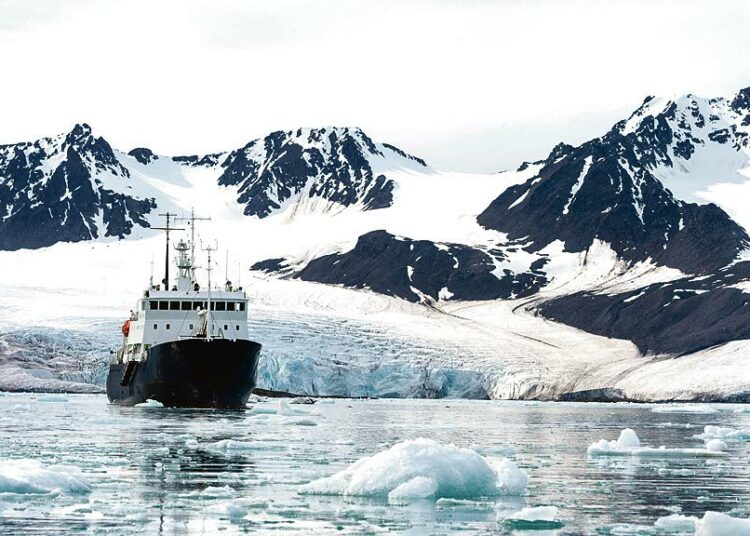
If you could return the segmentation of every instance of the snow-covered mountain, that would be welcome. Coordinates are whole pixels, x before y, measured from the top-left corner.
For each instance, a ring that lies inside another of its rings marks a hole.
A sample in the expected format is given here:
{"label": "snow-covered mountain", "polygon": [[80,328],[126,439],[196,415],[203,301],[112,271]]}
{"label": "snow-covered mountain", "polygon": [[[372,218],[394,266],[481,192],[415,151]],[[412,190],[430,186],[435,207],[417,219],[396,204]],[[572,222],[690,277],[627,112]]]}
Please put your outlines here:
{"label": "snow-covered mountain", "polygon": [[160,212],[188,208],[191,204],[174,191],[174,185],[192,186],[196,176],[214,182],[206,205],[217,199],[215,193],[228,190],[236,199],[236,208],[246,215],[264,218],[288,206],[299,212],[334,213],[348,207],[365,211],[391,206],[395,182],[388,175],[391,169],[429,170],[424,161],[387,144],[374,143],[361,129],[332,127],[272,133],[237,150],[207,155],[166,157],[157,155],[148,148],[136,148],[126,154],[113,149],[104,138],[96,136],[87,124],[78,124],[68,133],[36,141],[0,146],[0,250],[47,247],[58,242],[73,242],[107,237],[124,238],[139,228],[148,228]]}
{"label": "snow-covered mountain", "polygon": [[30,142],[0,146],[0,250],[46,247],[59,242],[72,242],[107,237],[122,238],[130,233],[134,226],[149,226],[146,217],[156,206],[155,198],[140,195],[133,191],[131,175],[118,159],[112,148],[103,138],[95,136],[87,124],[79,124],[66,134]]}
{"label": "snow-covered mountain", "polygon": [[[0,234],[0,249],[30,248],[26,251],[0,252],[0,267],[15,265],[0,275],[4,284],[24,289],[15,307],[22,309],[40,282],[67,295],[116,296],[120,309],[148,274],[148,257],[161,253],[162,238],[150,229],[164,210],[186,213],[191,207],[214,220],[199,230],[206,237],[217,237],[233,250],[226,274],[253,278],[250,292],[270,317],[295,326],[299,315],[332,315],[308,325],[336,324],[336,339],[347,339],[354,316],[365,339],[372,322],[399,342],[396,360],[380,367],[378,359],[389,343],[364,344],[349,361],[332,355],[309,355],[272,330],[266,333],[277,347],[268,351],[267,386],[288,390],[310,389],[327,394],[484,393],[493,397],[557,397],[577,390],[618,389],[635,398],[719,398],[750,392],[750,379],[740,355],[750,347],[750,238],[745,230],[750,220],[739,201],[750,200],[749,89],[727,99],[651,98],[606,134],[575,147],[561,143],[545,158],[511,171],[485,175],[442,172],[388,144],[375,142],[359,129],[331,127],[272,133],[233,151],[202,155],[168,157],[143,147],[120,153],[82,126],[73,130],[93,141],[65,142],[70,135],[2,148],[3,154],[28,154],[11,165],[6,155],[0,170],[0,196],[14,232]],[[64,162],[83,161],[79,182],[97,192],[89,206],[83,196],[67,204],[83,187],[59,191],[50,177],[70,175],[57,148],[67,143]],[[95,233],[75,233],[64,208],[74,206],[74,214],[92,214]],[[406,349],[418,339],[420,349],[434,339],[437,347],[422,352],[417,366]],[[18,216],[35,202],[36,215],[47,209],[44,228],[31,215]],[[118,228],[110,207],[133,207]],[[90,269],[84,273],[66,260],[85,257]],[[104,189],[131,200],[111,204]],[[8,205],[7,199],[33,199],[33,203]],[[400,384],[387,393],[371,386]],[[717,384],[710,388],[699,385],[704,376]],[[35,178],[24,189],[19,176]],[[341,377],[345,370],[357,371],[348,381]],[[30,156],[44,149],[44,158]],[[48,265],[61,267],[50,275]]]}
{"label": "snow-covered mountain", "polygon": [[425,162],[387,144],[377,144],[358,128],[321,128],[272,133],[262,139],[252,141],[244,147],[228,154],[221,162],[223,171],[218,180],[220,185],[238,187],[238,202],[243,206],[245,215],[265,217],[287,204],[323,204],[323,209],[334,210],[355,205],[367,210],[389,207],[393,201],[394,181],[381,172],[382,168],[397,163],[405,167],[426,168]]}

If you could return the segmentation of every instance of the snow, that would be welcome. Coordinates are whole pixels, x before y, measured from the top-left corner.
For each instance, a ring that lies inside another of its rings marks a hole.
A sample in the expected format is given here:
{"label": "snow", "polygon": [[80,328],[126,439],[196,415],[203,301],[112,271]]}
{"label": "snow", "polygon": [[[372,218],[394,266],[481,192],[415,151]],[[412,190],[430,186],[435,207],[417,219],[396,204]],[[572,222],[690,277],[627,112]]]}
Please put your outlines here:
{"label": "snow", "polygon": [[395,500],[414,498],[466,498],[505,495],[519,495],[525,491],[528,476],[512,462],[506,459],[499,460],[495,465],[472,450],[451,445],[444,445],[430,439],[420,438],[401,442],[370,457],[365,457],[331,476],[318,479],[300,487],[299,493],[314,495],[385,496]]}
{"label": "snow", "polygon": [[617,440],[609,440],[601,439],[588,447],[587,454],[592,457],[603,456],[628,456],[658,458],[705,457],[714,457],[725,456],[726,444],[718,440],[709,441],[704,449],[694,448],[669,448],[662,446],[657,448],[642,446],[636,433],[631,429],[624,429]]}
{"label": "snow", "polygon": [[81,475],[80,470],[74,466],[60,465],[53,465],[45,466],[40,461],[32,459],[13,459],[9,460],[0,460],[0,494],[83,494],[91,492],[91,486]]}
{"label": "snow", "polygon": [[563,215],[567,215],[569,213],[569,209],[571,205],[575,199],[577,193],[582,186],[584,182],[589,170],[593,160],[593,156],[588,156],[585,160],[582,170],[576,182],[571,189],[570,196],[563,210]]}

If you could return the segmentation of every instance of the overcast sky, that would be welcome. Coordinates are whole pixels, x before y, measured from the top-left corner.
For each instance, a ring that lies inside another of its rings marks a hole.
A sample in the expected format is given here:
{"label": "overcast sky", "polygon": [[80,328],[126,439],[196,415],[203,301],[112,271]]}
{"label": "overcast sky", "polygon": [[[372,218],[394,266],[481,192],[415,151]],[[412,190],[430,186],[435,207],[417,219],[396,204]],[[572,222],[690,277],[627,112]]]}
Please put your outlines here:
{"label": "overcast sky", "polygon": [[297,0],[180,2],[5,0],[0,5],[0,56],[4,75],[0,81],[0,143],[27,140],[68,130],[76,122],[86,122],[121,150],[144,145],[161,154],[186,154],[232,149],[273,130],[326,125],[359,126],[378,141],[387,141],[422,157],[438,168],[472,171],[494,171],[542,157],[557,141],[579,142],[598,135],[651,94],[694,93],[705,96],[730,94],[750,84],[750,1],[720,1],[484,1],[305,1]]}

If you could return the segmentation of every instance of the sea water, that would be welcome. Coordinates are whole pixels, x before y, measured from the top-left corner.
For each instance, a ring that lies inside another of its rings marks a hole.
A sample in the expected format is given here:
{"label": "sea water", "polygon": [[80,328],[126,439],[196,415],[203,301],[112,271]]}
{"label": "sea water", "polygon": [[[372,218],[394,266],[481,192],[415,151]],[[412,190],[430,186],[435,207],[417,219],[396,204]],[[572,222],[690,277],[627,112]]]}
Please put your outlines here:
{"label": "sea water", "polygon": [[[75,532],[98,534],[402,534],[692,534],[692,519],[714,511],[740,518],[750,517],[750,445],[744,432],[750,431],[750,415],[731,405],[702,406],[706,411],[652,412],[654,405],[435,400],[331,400],[305,406],[265,400],[238,411],[169,409],[155,404],[126,408],[109,404],[103,395],[0,395],[0,534],[57,534]],[[664,447],[664,456],[591,456],[586,449],[601,439],[615,440],[626,427],[637,433],[641,446]],[[511,486],[495,494],[487,484],[488,467],[504,467]],[[723,454],[709,457],[692,456],[677,449],[704,450],[705,440],[722,435]],[[399,484],[400,474],[412,479],[389,498],[386,479]],[[344,469],[358,478],[356,487],[338,486]],[[337,494],[320,495],[307,492],[326,488]],[[380,453],[375,462],[352,464]]]}

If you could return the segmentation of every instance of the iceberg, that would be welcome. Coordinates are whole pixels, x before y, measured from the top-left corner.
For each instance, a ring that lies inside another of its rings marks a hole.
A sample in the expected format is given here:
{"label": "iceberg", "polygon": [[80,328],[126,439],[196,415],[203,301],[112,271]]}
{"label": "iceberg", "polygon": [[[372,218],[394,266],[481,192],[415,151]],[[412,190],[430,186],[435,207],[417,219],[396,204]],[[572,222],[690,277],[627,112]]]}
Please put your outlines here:
{"label": "iceberg", "polygon": [[45,466],[37,460],[27,459],[0,460],[0,494],[86,494],[91,492],[91,486],[81,475],[80,471],[77,467],[64,465],[55,465]]}
{"label": "iceberg", "polygon": [[705,448],[669,448],[662,446],[657,448],[653,447],[642,446],[636,433],[630,428],[622,430],[617,440],[609,440],[601,439],[588,447],[587,452],[588,456],[634,456],[660,458],[687,457],[720,457],[725,455],[726,444],[719,440],[707,443]]}
{"label": "iceberg", "polygon": [[318,479],[300,487],[299,493],[313,495],[378,496],[397,500],[411,498],[449,498],[460,499],[485,496],[518,495],[525,492],[528,476],[510,460],[489,461],[472,450],[451,445],[444,445],[430,439],[419,438],[401,442],[370,457],[365,457],[331,476]]}

